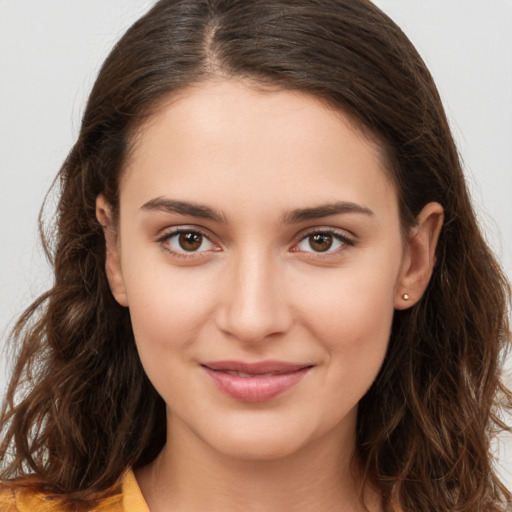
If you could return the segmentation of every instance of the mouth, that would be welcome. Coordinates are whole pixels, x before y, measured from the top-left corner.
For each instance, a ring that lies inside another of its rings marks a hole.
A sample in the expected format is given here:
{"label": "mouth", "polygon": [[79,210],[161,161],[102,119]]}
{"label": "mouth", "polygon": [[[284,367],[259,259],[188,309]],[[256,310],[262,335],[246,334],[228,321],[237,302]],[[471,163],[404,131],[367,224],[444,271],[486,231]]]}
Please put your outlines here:
{"label": "mouth", "polygon": [[230,397],[240,401],[249,402],[260,402],[272,399],[297,385],[311,369],[313,365],[291,363],[278,361],[264,361],[256,363],[248,363],[236,361],[217,361],[200,364],[201,366],[219,390]]}

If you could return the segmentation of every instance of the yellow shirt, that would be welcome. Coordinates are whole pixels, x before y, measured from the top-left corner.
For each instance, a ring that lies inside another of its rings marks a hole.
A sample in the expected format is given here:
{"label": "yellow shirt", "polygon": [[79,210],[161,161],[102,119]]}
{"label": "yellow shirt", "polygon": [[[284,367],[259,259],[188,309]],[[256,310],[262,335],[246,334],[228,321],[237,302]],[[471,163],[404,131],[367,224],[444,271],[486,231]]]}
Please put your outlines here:
{"label": "yellow shirt", "polygon": [[[62,508],[57,506],[54,500],[48,498],[47,494],[41,493],[37,493],[21,487],[16,489],[0,488],[0,512],[62,512]],[[122,483],[122,494],[108,498],[95,507],[91,508],[89,512],[150,512],[145,501],[132,471],[128,471],[124,477]]]}

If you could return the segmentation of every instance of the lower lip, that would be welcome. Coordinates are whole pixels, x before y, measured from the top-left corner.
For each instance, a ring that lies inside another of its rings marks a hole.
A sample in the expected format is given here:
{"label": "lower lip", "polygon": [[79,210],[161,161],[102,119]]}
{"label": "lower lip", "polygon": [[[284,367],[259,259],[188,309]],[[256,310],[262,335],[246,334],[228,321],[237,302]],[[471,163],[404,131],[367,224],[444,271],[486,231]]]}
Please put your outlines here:
{"label": "lower lip", "polygon": [[268,376],[241,377],[224,372],[214,370],[203,366],[203,368],[214,383],[223,393],[235,399],[246,402],[261,402],[269,400],[279,395],[298,384],[311,367],[306,367],[292,372]]}

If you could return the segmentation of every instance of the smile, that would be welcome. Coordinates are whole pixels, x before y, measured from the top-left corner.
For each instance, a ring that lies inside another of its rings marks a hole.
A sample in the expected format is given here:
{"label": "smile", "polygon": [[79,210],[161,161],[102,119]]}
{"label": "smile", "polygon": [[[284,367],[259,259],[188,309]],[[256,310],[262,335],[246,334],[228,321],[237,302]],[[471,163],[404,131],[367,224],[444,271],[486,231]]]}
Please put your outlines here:
{"label": "smile", "polygon": [[234,361],[205,362],[201,366],[209,377],[220,391],[234,399],[246,402],[262,402],[273,398],[293,387],[300,382],[305,375],[312,367],[311,365],[297,364],[274,361],[269,361],[257,363],[245,363]]}

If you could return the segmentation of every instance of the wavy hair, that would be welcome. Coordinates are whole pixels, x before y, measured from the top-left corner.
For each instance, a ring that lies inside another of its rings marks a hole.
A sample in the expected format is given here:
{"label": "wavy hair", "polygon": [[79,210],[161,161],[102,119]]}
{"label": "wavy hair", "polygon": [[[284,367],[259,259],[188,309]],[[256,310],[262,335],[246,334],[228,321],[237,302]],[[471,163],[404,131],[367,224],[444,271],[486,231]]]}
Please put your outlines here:
{"label": "wavy hair", "polygon": [[60,194],[54,232],[42,240],[55,272],[53,287],[32,304],[16,323],[11,339],[19,351],[2,413],[1,475],[5,480],[33,474],[46,490],[64,498],[68,504],[89,503],[110,493],[128,467],[138,468],[152,461],[165,444],[165,404],[147,379],[137,355],[128,310],[120,306],[111,295],[105,273],[105,239],[95,215],[95,198],[102,192],[116,211],[119,179],[139,127],[165,99],[192,85],[216,77],[246,78],[260,84],[309,93],[353,118],[379,145],[387,157],[387,168],[397,188],[403,230],[409,230],[424,205],[435,200],[444,207],[445,221],[437,249],[434,274],[421,301],[408,310],[395,312],[389,348],[379,376],[358,406],[357,455],[365,479],[379,486],[386,510],[423,512],[442,511],[501,511],[512,498],[495,471],[489,443],[494,433],[507,427],[499,418],[499,411],[512,408],[512,396],[501,380],[502,358],[510,341],[508,318],[510,290],[503,273],[483,239],[468,196],[459,158],[436,87],[423,61],[402,31],[369,0],[161,0],[128,30],[106,59],[89,97],[77,140],[54,182]]}

